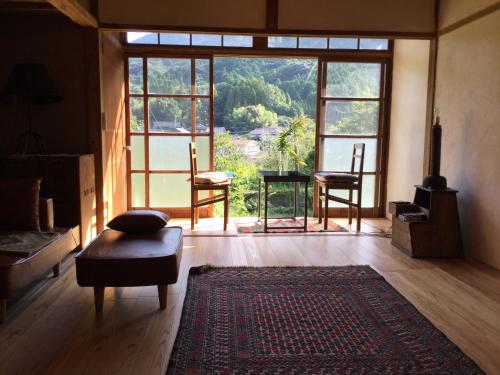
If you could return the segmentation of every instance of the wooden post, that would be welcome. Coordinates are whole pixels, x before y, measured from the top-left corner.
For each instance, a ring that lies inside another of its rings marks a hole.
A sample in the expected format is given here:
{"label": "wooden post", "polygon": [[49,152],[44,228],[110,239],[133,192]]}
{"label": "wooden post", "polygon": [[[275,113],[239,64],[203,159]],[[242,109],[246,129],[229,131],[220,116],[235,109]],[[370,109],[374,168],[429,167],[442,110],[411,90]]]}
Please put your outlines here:
{"label": "wooden post", "polygon": [[103,310],[104,297],[105,287],[94,287],[94,291],[95,307],[96,314],[101,314]]}
{"label": "wooden post", "polygon": [[160,309],[163,310],[166,308],[167,304],[167,295],[168,285],[158,285],[158,294],[160,306]]}

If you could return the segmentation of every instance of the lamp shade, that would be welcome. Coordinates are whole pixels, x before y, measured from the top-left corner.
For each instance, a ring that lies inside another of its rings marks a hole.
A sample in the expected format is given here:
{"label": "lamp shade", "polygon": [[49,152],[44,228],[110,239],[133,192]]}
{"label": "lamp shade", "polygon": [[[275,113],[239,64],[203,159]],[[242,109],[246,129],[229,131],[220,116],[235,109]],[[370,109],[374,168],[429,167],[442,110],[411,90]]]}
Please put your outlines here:
{"label": "lamp shade", "polygon": [[59,94],[54,85],[47,71],[43,65],[38,63],[18,63],[13,68],[7,80],[6,84],[0,97],[0,101],[9,104],[25,104],[42,105],[54,103],[64,99]]}

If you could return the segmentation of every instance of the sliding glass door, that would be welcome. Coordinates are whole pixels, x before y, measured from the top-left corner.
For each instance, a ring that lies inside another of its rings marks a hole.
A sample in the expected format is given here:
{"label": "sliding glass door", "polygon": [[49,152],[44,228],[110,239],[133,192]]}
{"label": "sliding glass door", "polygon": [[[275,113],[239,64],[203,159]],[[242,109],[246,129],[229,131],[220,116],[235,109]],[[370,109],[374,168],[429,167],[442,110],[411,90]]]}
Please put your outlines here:
{"label": "sliding glass door", "polygon": [[190,204],[190,185],[188,181],[190,171],[189,152],[188,144],[193,141],[197,143],[198,157],[198,166],[201,171],[212,169],[213,119],[212,59],[208,57],[128,57],[128,119],[127,142],[129,146],[128,167],[128,185],[129,207],[133,209],[142,208],[167,209],[172,214],[185,214]]}
{"label": "sliding glass door", "polygon": [[[385,84],[385,77],[386,65],[382,62],[330,61],[326,60],[321,62],[321,81],[319,107],[319,150],[318,170],[337,172],[349,172],[351,167],[352,148],[354,143],[365,143],[365,153],[362,198],[363,216],[378,216],[382,204],[381,191],[383,167],[382,158],[383,143],[384,117],[386,105]],[[330,202],[334,216],[345,216],[347,206],[335,202]],[[348,191],[336,191],[334,194],[348,198]]]}

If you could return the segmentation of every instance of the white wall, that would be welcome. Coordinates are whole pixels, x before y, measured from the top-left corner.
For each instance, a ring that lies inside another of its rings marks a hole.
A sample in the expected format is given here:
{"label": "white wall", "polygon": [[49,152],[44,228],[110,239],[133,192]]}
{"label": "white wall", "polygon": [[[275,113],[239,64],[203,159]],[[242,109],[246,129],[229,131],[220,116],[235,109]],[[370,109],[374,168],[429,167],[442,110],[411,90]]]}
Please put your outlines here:
{"label": "white wall", "polygon": [[428,80],[430,42],[422,40],[396,40],[394,48],[393,77],[390,128],[389,156],[387,186],[387,202],[397,200],[405,200],[412,201],[415,189],[413,185],[422,183],[423,172],[424,150]]}
{"label": "white wall", "polygon": [[[498,10],[439,37],[435,106],[439,108],[443,127],[443,135],[441,173],[447,177],[449,186],[459,190],[458,201],[465,250],[468,256],[500,269],[500,249],[497,236],[500,232],[500,198],[498,193],[500,182],[500,10]],[[449,9],[452,15],[461,14],[461,9]],[[445,13],[442,17],[449,18]]]}
{"label": "white wall", "polygon": [[[278,29],[307,30],[361,31],[386,32],[433,33],[435,28],[434,15],[434,0],[279,0]],[[205,28],[223,28],[250,29],[250,31],[266,31],[266,0],[105,0],[99,0],[99,21],[110,26],[114,25],[119,28],[129,25],[162,28],[170,26],[174,28],[186,27],[193,30]]]}

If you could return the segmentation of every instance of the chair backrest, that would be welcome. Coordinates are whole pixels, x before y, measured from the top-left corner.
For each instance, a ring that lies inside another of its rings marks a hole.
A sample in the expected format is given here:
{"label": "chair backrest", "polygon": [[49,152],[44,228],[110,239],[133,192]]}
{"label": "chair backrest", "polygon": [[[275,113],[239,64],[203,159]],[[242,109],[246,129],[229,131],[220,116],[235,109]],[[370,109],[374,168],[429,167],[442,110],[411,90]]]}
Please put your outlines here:
{"label": "chair backrest", "polygon": [[196,146],[194,142],[189,143],[190,159],[190,164],[191,180],[191,184],[194,185],[195,181],[195,175],[197,175],[198,174],[197,161]]}
{"label": "chair backrest", "polygon": [[[362,180],[364,164],[365,147],[365,143],[357,143],[353,145],[353,150],[351,168],[351,174],[357,174],[358,176],[358,185],[362,186]],[[356,160],[359,160],[359,167],[357,171],[355,170],[356,168]]]}

